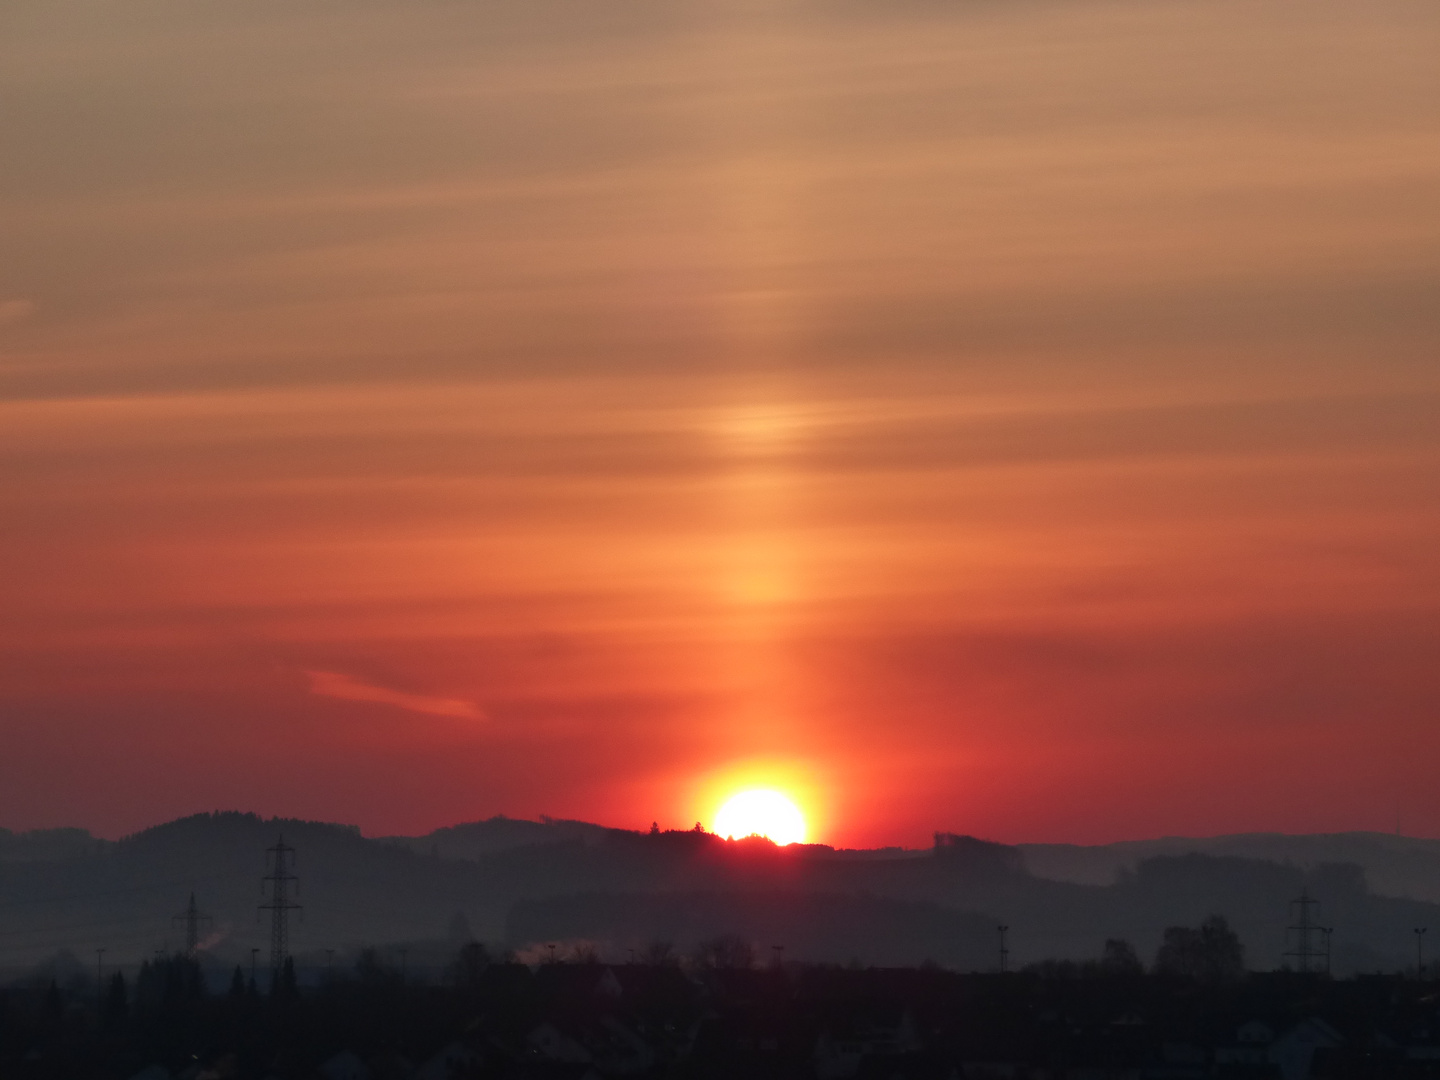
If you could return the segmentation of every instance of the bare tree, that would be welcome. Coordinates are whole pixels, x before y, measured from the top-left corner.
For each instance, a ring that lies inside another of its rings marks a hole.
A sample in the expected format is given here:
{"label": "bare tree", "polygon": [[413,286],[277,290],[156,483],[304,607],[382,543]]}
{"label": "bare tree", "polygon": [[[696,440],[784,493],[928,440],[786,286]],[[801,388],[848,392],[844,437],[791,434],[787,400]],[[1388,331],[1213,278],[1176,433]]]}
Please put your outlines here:
{"label": "bare tree", "polygon": [[655,940],[644,946],[638,953],[639,960],[642,964],[659,967],[664,966],[675,966],[678,962],[678,958],[675,954],[672,943],[665,940]]}
{"label": "bare tree", "polygon": [[1143,966],[1134,947],[1129,941],[1122,939],[1108,939],[1105,943],[1100,964],[1101,971],[1108,975],[1138,975],[1143,973]]}
{"label": "bare tree", "polygon": [[755,951],[750,943],[737,935],[731,934],[721,934],[700,943],[695,954],[695,961],[699,967],[711,969],[747,969],[753,967],[755,962]]}
{"label": "bare tree", "polygon": [[1237,981],[1244,975],[1244,951],[1242,943],[1223,917],[1212,914],[1199,928],[1171,927],[1166,929],[1153,967],[1157,973],[1183,977],[1212,984]]}

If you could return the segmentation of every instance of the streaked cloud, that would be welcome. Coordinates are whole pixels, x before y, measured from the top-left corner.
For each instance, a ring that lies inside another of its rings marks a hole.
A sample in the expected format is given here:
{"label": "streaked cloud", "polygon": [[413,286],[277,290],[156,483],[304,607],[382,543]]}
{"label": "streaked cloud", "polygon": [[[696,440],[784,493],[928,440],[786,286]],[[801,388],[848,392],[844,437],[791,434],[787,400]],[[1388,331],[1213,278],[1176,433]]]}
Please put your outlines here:
{"label": "streaked cloud", "polygon": [[399,691],[365,682],[341,673],[321,671],[306,671],[311,694],[343,700],[393,706],[404,711],[436,716],[478,720],[486,718],[484,712],[476,703],[458,699],[428,696]]}

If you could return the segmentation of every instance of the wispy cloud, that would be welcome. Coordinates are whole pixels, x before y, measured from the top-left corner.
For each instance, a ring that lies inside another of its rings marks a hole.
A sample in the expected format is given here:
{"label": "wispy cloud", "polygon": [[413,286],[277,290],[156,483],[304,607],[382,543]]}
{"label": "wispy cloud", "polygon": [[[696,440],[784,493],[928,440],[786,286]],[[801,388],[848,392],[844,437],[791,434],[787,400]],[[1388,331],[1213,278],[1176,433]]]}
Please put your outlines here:
{"label": "wispy cloud", "polygon": [[476,703],[462,699],[435,697],[403,692],[363,682],[345,674],[321,671],[305,671],[310,683],[310,692],[318,696],[387,705],[411,712],[429,715],[478,720],[485,719],[485,713]]}

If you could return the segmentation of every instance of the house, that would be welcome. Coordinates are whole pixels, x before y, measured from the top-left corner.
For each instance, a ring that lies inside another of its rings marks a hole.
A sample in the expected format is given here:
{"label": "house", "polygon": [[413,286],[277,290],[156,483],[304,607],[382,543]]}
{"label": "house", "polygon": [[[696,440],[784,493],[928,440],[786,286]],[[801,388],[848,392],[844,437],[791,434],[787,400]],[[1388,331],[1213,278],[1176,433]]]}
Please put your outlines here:
{"label": "house", "polygon": [[862,1063],[867,1059],[888,1059],[913,1054],[922,1048],[913,1016],[909,1012],[893,1006],[877,1007],[872,1005],[844,1015],[834,1015],[816,1040],[812,1064],[819,1080],[842,1080],[859,1075]]}
{"label": "house", "polygon": [[532,1055],[544,1061],[572,1064],[588,1064],[592,1061],[590,1053],[580,1042],[563,1033],[553,1023],[545,1022],[532,1029],[527,1037],[527,1045]]}
{"label": "house", "polygon": [[1283,1080],[1304,1080],[1311,1075],[1313,1060],[1317,1050],[1337,1048],[1343,1044],[1344,1039],[1331,1025],[1316,1017],[1311,1017],[1301,1021],[1279,1035],[1269,1044],[1268,1053],[1269,1062],[1277,1066]]}
{"label": "house", "polygon": [[1271,1069],[1270,1048],[1275,1040],[1275,1030],[1261,1020],[1251,1020],[1239,1026],[1235,1031],[1232,1042],[1217,1045],[1213,1054],[1217,1070],[1227,1074],[1251,1073]]}

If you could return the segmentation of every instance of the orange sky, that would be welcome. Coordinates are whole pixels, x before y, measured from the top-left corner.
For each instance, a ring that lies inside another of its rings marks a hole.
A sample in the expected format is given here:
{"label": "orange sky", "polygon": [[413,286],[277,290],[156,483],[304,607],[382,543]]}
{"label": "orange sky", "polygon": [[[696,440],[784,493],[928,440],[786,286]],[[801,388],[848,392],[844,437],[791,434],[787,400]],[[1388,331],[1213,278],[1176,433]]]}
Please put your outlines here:
{"label": "orange sky", "polygon": [[1012,840],[1101,840],[1182,832],[1380,828],[1439,835],[1440,662],[1440,10],[1431,3],[1118,3],[524,2],[193,5],[175,0],[9,0],[0,17],[0,825],[80,824],[112,836],[186,812],[230,807],[359,823],[367,833],[415,831],[498,813],[687,827],[735,784],[764,781],[798,792],[821,842],[922,845],[936,828]]}

